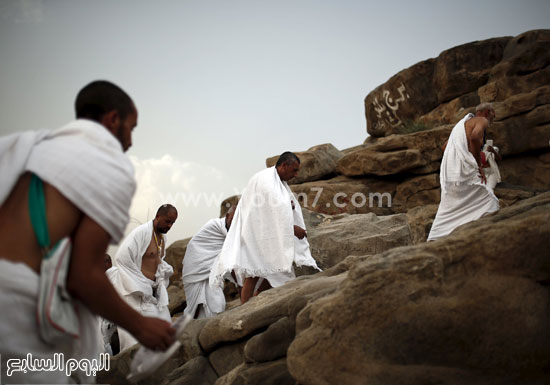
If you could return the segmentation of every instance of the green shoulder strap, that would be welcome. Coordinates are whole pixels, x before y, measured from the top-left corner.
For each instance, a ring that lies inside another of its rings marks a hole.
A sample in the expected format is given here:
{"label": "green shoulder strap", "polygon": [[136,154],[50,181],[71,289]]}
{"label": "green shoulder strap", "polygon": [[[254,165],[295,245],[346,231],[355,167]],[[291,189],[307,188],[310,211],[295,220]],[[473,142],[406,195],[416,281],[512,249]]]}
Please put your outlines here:
{"label": "green shoulder strap", "polygon": [[50,245],[50,239],[47,222],[45,201],[43,183],[41,179],[36,175],[32,174],[29,190],[29,197],[28,202],[31,222],[39,245],[42,250],[44,257],[47,257]]}

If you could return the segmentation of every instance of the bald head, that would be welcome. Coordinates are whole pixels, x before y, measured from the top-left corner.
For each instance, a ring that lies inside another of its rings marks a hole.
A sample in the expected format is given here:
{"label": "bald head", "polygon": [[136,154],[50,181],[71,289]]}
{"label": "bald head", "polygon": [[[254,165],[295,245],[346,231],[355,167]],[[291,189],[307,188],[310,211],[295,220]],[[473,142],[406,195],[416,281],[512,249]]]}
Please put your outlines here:
{"label": "bald head", "polygon": [[495,113],[493,105],[490,103],[480,103],[476,108],[476,114],[474,114],[478,117],[482,117],[486,118],[489,122],[489,124],[491,124],[496,116]]}
{"label": "bald head", "polygon": [[175,212],[177,215],[177,210],[173,205],[169,204],[165,204],[161,206],[160,206],[157,211],[156,216],[164,216],[171,212]]}
{"label": "bald head", "polygon": [[175,222],[178,216],[178,213],[175,207],[169,204],[165,204],[158,208],[155,218],[153,222],[154,227],[158,234],[159,233],[165,234],[170,230],[172,226]]}

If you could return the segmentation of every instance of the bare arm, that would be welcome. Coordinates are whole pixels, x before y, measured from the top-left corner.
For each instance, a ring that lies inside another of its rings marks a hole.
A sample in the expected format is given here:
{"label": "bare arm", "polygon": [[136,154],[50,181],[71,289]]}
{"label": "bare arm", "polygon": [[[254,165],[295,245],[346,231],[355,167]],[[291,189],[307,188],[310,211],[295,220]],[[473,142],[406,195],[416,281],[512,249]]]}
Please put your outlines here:
{"label": "bare arm", "polygon": [[170,346],[174,339],[175,331],[168,322],[157,318],[145,317],[130,307],[118,294],[105,274],[102,263],[103,257],[110,240],[110,235],[86,215],[80,222],[75,232],[71,262],[67,283],[68,288],[72,295],[80,300],[93,312],[112,321],[127,330],[133,335],[144,345],[152,349],[165,349]]}
{"label": "bare arm", "polygon": [[480,173],[481,180],[485,182],[485,177],[484,172],[482,168],[481,155],[481,151],[483,144],[483,138],[485,130],[489,125],[488,121],[484,118],[479,118],[476,122],[469,136],[468,141],[468,148],[474,157],[478,166]]}

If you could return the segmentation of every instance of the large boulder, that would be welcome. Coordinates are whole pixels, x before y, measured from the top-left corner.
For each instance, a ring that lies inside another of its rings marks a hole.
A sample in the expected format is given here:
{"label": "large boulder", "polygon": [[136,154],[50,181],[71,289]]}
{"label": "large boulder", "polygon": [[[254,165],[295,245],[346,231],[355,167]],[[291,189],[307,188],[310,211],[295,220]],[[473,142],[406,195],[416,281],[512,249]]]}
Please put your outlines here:
{"label": "large boulder", "polygon": [[510,158],[504,158],[502,162],[499,162],[499,169],[503,183],[527,187],[539,190],[546,190],[550,189],[550,150],[549,152],[537,153]]}
{"label": "large boulder", "polygon": [[[417,128],[420,121],[425,128],[456,122],[463,111],[468,111],[481,102],[503,102],[519,94],[531,93],[538,88],[546,86],[550,80],[550,30],[536,30],[526,32],[513,38],[506,37],[474,42],[455,47],[443,52],[435,59],[430,59],[416,64],[400,72],[371,92],[365,99],[365,109],[367,121],[367,133],[377,137],[406,132],[410,128]],[[497,109],[497,118],[511,115],[504,111]],[[509,101],[510,109],[514,110],[514,103]]]}
{"label": "large boulder", "polygon": [[209,352],[214,351],[217,347],[238,341],[244,338],[249,338],[285,316],[294,321],[299,311],[303,309],[309,301],[323,296],[334,291],[346,273],[335,276],[313,278],[317,276],[306,276],[300,277],[280,287],[271,289],[261,293],[257,296],[253,297],[245,304],[227,311],[209,320],[201,331],[199,337],[200,345],[204,351]]}
{"label": "large boulder", "polygon": [[424,175],[405,180],[404,182],[398,185],[394,201],[393,200],[394,211],[399,212],[406,212],[410,209],[415,207],[439,203],[441,194],[439,176],[440,175],[434,173],[432,174]]}
{"label": "large boulder", "polygon": [[430,204],[428,205],[418,206],[407,211],[406,215],[410,230],[412,244],[417,244],[425,242],[428,236],[439,206],[436,204]]}
{"label": "large boulder", "polygon": [[223,200],[220,206],[220,218],[225,216],[231,206],[236,206],[238,203],[240,199],[240,195],[234,195]]}
{"label": "large boulder", "polygon": [[227,374],[221,377],[216,381],[215,385],[295,385],[295,380],[289,373],[287,368],[286,359],[283,358],[276,361],[272,361],[263,363],[242,364]]}
{"label": "large boulder", "polygon": [[209,356],[209,361],[219,378],[220,377],[226,374],[244,362],[244,348],[246,341],[237,343],[224,345],[212,352]]}
{"label": "large boulder", "polygon": [[[550,30],[536,30],[526,32],[513,38],[506,37],[465,44],[442,52],[437,58],[422,62],[400,72],[370,93],[365,100],[368,133],[373,136],[383,137],[353,149],[344,151],[345,155],[339,162],[339,172],[346,176],[385,175],[412,173],[426,174],[437,171],[442,154],[440,148],[447,138],[448,132],[437,133],[438,129],[451,127],[467,113],[475,112],[475,107],[482,102],[492,102],[496,113],[495,121],[487,131],[487,138],[494,140],[504,157],[503,170],[510,183],[538,189],[548,189],[547,155],[550,149]],[[431,135],[435,137],[435,144],[423,140]]]}
{"label": "large boulder", "polygon": [[416,64],[396,74],[385,83],[369,93],[365,100],[365,111],[367,122],[367,132],[373,136],[387,136],[392,134],[401,133],[419,117],[428,113],[442,104],[475,91],[488,81],[490,69],[501,61],[506,45],[511,40],[510,36],[471,43],[452,48],[441,53],[438,58],[424,61]]}
{"label": "large boulder", "polygon": [[487,137],[494,139],[494,144],[500,148],[503,156],[512,155],[533,151],[541,150],[549,152],[550,130],[550,104],[535,107],[532,111],[523,111],[522,115],[513,116],[501,121],[496,121],[491,125],[487,131]]}
{"label": "large boulder", "polygon": [[167,289],[169,300],[168,308],[171,315],[174,315],[181,312],[185,309],[186,305],[186,298],[183,283],[180,279],[180,281],[176,281],[171,284]]}
{"label": "large boulder", "polygon": [[438,105],[454,99],[459,96],[466,95],[476,90],[488,81],[490,73],[494,66],[501,62],[505,48],[512,38],[509,37],[502,37],[468,43],[443,51],[437,58],[435,62],[434,78],[432,84],[437,95]]}
{"label": "large boulder", "polygon": [[499,204],[500,208],[504,208],[512,205],[516,203],[521,200],[528,199],[540,193],[540,191],[533,189],[527,188],[523,186],[519,186],[511,185],[504,183],[500,183],[495,189],[495,194],[499,200]]}
{"label": "large boulder", "polygon": [[170,278],[170,284],[181,282],[183,263],[183,261],[187,246],[191,238],[185,238],[187,239],[180,240],[173,243],[166,249],[166,254],[165,261],[171,265],[174,270],[174,274]]}
{"label": "large boulder", "polygon": [[[297,184],[321,179],[336,173],[338,160],[344,155],[331,144],[329,143],[315,146],[306,151],[300,152],[294,152],[300,160],[300,168],[297,176],[289,181],[289,184]],[[266,164],[267,167],[271,167],[275,165],[279,157],[278,155],[267,159]]]}
{"label": "large boulder", "polygon": [[214,385],[218,378],[216,374],[205,357],[201,356],[197,356],[163,377],[164,381],[160,383],[157,376],[157,383],[164,385],[186,385],[190,384],[197,385]]}
{"label": "large boulder", "polygon": [[295,336],[295,327],[294,322],[287,317],[283,317],[269,326],[265,332],[256,335],[248,340],[244,349],[244,355],[245,361],[249,363],[256,362],[266,362],[275,360],[286,356],[287,349]]}
{"label": "large boulder", "polygon": [[334,293],[309,303],[297,317],[297,336],[288,351],[287,362],[291,375],[301,384],[418,384],[430,383],[451,384],[482,384],[486,383],[521,384],[548,383],[550,354],[550,309],[548,305],[550,278],[550,193],[545,193],[458,228],[449,236],[439,241],[395,249],[357,261]]}
{"label": "large boulder", "polygon": [[323,222],[316,226],[308,229],[308,238],[312,254],[321,269],[329,268],[340,262],[349,255],[373,255],[397,247],[411,244],[411,236],[406,215],[402,214],[380,216],[371,213],[354,215],[344,214],[333,216],[325,216]]}
{"label": "large boulder", "polygon": [[[438,205],[420,206],[407,212],[407,220],[421,244],[414,246],[399,247],[377,254],[349,255],[339,263],[313,276],[300,277],[280,287],[263,292],[243,305],[235,307],[211,319],[192,321],[180,339],[182,345],[177,353],[143,384],[175,385],[184,383],[215,384],[360,384],[373,382],[383,384],[475,384],[496,383],[528,385],[549,382],[548,364],[550,357],[550,310],[547,305],[550,281],[550,244],[546,241],[550,235],[550,192],[524,200],[487,217],[460,227],[449,236],[435,242],[422,242]],[[335,217],[303,210],[311,234],[325,226],[336,225],[331,234],[325,234],[345,247],[347,229],[336,232],[339,220],[373,215],[343,215]],[[127,384],[126,377],[136,346],[111,360],[111,370],[97,376],[100,383]],[[355,230],[367,235],[373,230],[357,222]],[[346,254],[362,251],[349,249]]]}
{"label": "large boulder", "polygon": [[394,135],[380,139],[374,144],[349,153],[340,159],[338,166],[340,173],[346,176],[376,175],[380,176],[405,173],[422,174],[430,173],[438,170],[443,153],[442,146],[449,136],[452,126],[448,125],[436,129],[405,135]]}
{"label": "large boulder", "polygon": [[293,185],[289,185],[291,189],[296,196],[302,207],[317,212],[332,215],[344,213],[353,214],[362,214],[371,212],[380,215],[385,215],[393,213],[392,204],[392,200],[395,194],[398,182],[389,178],[364,177],[362,178],[351,178],[343,176],[339,176],[331,179]]}

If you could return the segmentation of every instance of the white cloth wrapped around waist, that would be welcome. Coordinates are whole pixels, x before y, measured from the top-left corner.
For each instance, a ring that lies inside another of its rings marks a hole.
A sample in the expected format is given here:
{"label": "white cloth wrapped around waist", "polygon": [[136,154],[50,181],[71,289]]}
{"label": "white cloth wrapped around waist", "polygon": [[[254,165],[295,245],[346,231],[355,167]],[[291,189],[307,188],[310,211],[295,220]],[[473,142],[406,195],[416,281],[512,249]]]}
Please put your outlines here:
{"label": "white cloth wrapped around waist", "polygon": [[[38,371],[14,372],[12,376],[8,377],[6,372],[8,359],[25,359],[29,353],[35,359],[53,359],[55,353],[62,353],[64,359],[87,360],[98,359],[99,354],[102,350],[97,318],[84,306],[77,302],[79,311],[80,331],[80,338],[62,345],[53,346],[44,342],[39,336],[36,318],[37,304],[39,285],[39,276],[25,264],[8,261],[0,257],[0,309],[0,353],[1,359],[0,366],[2,382],[11,383],[72,383],[63,371]],[[95,376],[86,376],[84,372],[77,372],[82,382],[93,382]]]}

